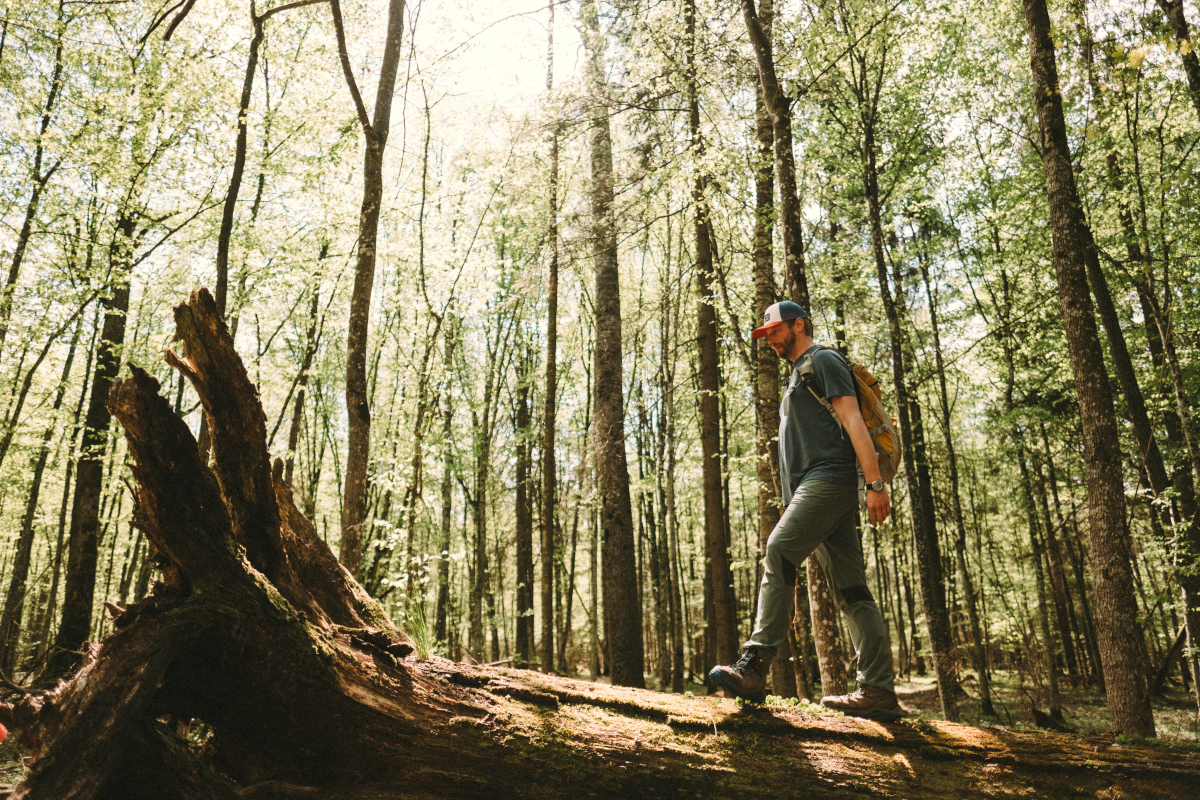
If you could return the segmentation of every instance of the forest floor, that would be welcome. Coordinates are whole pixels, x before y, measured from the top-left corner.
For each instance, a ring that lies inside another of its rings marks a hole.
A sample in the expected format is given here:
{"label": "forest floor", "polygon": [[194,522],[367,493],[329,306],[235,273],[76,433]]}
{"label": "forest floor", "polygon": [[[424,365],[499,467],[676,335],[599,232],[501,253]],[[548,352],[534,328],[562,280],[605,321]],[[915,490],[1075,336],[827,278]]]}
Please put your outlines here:
{"label": "forest floor", "polygon": [[[681,785],[695,779],[694,769],[715,770],[712,778],[787,796],[803,785],[805,797],[935,798],[1059,796],[1116,800],[1123,798],[1195,798],[1200,765],[1196,712],[1190,695],[1175,685],[1154,703],[1158,740],[1133,742],[1107,735],[1108,721],[1099,692],[1063,687],[1064,719],[1075,735],[1036,730],[1027,696],[1013,677],[1002,673],[995,677],[995,702],[1003,720],[981,718],[969,679],[961,704],[965,724],[942,723],[933,679],[918,678],[898,684],[898,695],[909,716],[893,726],[856,720],[795,700],[755,707],[705,695],[701,685],[680,696],[555,677],[529,671],[467,668],[482,683],[491,684],[492,712],[482,720],[458,718],[450,724],[465,746],[485,751],[500,746],[522,763],[535,787],[549,764],[584,775],[602,761],[628,764],[629,770],[650,768],[656,785]],[[13,736],[0,745],[0,798],[23,777],[27,753]],[[591,796],[613,796],[596,776],[592,774]],[[669,791],[655,791],[654,796],[675,796]]]}
{"label": "forest floor", "polygon": [[[960,694],[960,710],[963,723],[980,726],[1000,725],[1015,730],[1037,730],[1031,711],[1030,693],[1011,672],[1000,671],[992,676],[993,705],[1000,716],[999,720],[980,714],[977,687],[972,677],[967,680],[965,694]],[[1154,698],[1153,709],[1158,739],[1167,744],[1186,747],[1194,744],[1196,752],[1200,753],[1200,721],[1194,695],[1178,685],[1168,684],[1161,695]],[[1110,729],[1110,722],[1103,695],[1092,687],[1071,687],[1064,679],[1060,688],[1064,725],[1073,732],[1084,735],[1102,735]],[[940,719],[941,715],[935,680],[931,677],[913,677],[897,684],[897,693],[901,703],[913,716],[931,720]]]}

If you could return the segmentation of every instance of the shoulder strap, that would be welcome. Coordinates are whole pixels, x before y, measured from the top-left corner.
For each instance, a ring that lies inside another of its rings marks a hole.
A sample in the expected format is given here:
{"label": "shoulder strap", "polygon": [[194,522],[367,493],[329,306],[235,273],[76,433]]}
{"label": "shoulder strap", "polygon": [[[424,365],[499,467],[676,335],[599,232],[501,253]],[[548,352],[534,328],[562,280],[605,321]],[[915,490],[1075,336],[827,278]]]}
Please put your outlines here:
{"label": "shoulder strap", "polygon": [[844,429],[835,409],[825,396],[823,388],[820,393],[814,390],[813,385],[816,381],[816,375],[812,367],[812,363],[815,353],[824,350],[833,350],[845,364],[845,359],[835,349],[823,344],[818,344],[816,350],[805,354],[796,365],[795,370],[799,375],[805,387],[812,395],[830,414],[839,427]]}

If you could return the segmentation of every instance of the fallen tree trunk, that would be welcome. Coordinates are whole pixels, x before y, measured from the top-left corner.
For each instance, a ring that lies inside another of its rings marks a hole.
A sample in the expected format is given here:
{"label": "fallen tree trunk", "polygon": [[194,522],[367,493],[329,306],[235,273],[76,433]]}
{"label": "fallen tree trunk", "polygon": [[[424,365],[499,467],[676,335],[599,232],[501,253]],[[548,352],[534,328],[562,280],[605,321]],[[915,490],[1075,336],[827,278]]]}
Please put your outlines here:
{"label": "fallen tree trunk", "polygon": [[[71,680],[0,707],[0,718],[32,753],[32,766],[10,797],[64,800],[167,798],[559,798],[564,792],[591,797],[716,797],[747,789],[765,796],[981,796],[1059,787],[1077,796],[1140,794],[1187,797],[1200,777],[1197,758],[1156,748],[1116,746],[1110,738],[1021,733],[941,723],[888,726],[792,709],[742,709],[727,700],[684,697],[561,679],[528,671],[477,668],[413,656],[413,644],[347,574],[293,503],[289,489],[271,482],[262,408],[209,293],[203,289],[175,311],[185,357],[166,356],[197,387],[212,433],[214,467],[204,464],[191,433],[173,413],[153,377],[136,367],[113,387],[109,406],[125,428],[136,487],[135,523],[155,546],[162,577],[149,598],[117,613],[114,632],[87,650],[84,666]],[[203,742],[180,738],[179,728],[208,731]]]}

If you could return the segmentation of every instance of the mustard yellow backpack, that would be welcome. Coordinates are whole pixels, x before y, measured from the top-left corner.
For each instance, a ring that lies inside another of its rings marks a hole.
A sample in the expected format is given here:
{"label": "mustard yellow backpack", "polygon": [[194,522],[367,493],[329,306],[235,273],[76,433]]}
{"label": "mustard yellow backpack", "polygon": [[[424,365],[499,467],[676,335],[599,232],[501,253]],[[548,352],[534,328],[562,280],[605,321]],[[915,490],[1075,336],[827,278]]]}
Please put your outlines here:
{"label": "mustard yellow backpack", "polygon": [[[902,448],[896,421],[882,404],[882,393],[879,381],[863,364],[849,360],[834,348],[826,345],[817,345],[818,349],[832,351],[848,365],[854,379],[859,408],[876,451],[881,479],[890,483],[898,472],[902,454]],[[821,405],[829,411],[838,425],[843,426],[832,405],[826,398],[824,392],[814,390],[815,377],[812,367],[813,351],[806,354],[797,365],[800,379]]]}

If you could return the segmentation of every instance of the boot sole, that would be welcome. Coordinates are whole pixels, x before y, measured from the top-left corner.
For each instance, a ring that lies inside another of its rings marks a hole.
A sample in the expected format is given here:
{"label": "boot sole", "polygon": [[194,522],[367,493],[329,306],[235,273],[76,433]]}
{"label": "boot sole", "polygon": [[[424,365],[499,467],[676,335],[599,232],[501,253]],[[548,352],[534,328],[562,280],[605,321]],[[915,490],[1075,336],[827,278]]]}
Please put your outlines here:
{"label": "boot sole", "polygon": [[720,690],[753,703],[760,704],[764,703],[766,698],[766,694],[765,690],[760,692],[749,692],[739,691],[726,685],[722,679],[722,673],[714,669],[707,674],[707,681],[710,691]]}

